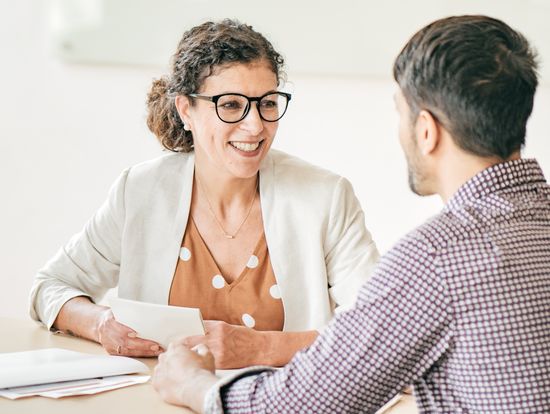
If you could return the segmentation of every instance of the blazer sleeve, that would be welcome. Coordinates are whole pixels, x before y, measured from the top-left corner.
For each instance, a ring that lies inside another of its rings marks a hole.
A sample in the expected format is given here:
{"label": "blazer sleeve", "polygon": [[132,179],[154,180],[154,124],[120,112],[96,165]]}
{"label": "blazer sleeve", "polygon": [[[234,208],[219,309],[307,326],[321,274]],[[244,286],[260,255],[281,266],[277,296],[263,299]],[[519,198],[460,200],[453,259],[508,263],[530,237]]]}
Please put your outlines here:
{"label": "blazer sleeve", "polygon": [[325,257],[330,296],[336,307],[336,312],[350,308],[354,303],[361,287],[369,278],[379,258],[378,250],[372,238],[365,225],[363,211],[350,183],[347,179],[340,177],[335,188],[332,198],[325,244]]}
{"label": "blazer sleeve", "polygon": [[125,217],[125,187],[129,170],[125,170],[115,182],[111,188],[107,199],[85,226],[83,230],[72,237],[43,268],[38,271],[30,292],[30,316],[34,319],[43,323],[50,330],[62,306],[69,300],[78,296],[86,296],[95,302],[101,299],[109,289],[118,285],[121,251],[121,241]]}

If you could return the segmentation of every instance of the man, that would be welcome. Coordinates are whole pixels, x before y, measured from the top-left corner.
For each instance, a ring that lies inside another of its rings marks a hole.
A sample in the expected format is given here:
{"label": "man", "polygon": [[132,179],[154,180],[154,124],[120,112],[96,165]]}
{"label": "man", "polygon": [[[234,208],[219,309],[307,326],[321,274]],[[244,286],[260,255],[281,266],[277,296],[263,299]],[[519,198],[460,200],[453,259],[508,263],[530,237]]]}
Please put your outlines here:
{"label": "man", "polygon": [[205,348],[192,353],[176,341],[161,358],[152,382],[166,401],[210,412],[309,412],[313,413],[374,412],[408,384],[413,384],[420,413],[550,413],[550,189],[536,161],[519,158],[537,84],[535,56],[524,37],[499,20],[481,16],[460,16],[435,21],[414,35],[395,60],[394,75],[399,87],[394,99],[400,116],[399,138],[408,161],[410,188],[419,195],[439,194],[446,204],[441,213],[400,240],[381,260],[371,280],[363,287],[354,308],[337,316],[312,346],[301,352],[281,371],[259,368],[219,381],[212,375],[212,357]]}

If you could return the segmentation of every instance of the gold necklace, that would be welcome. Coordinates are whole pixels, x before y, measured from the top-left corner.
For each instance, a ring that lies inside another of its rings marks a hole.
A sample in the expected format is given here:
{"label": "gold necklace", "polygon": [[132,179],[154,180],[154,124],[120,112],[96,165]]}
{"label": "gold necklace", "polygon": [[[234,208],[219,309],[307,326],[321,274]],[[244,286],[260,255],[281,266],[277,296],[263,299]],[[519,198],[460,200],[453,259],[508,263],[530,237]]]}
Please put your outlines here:
{"label": "gold necklace", "polygon": [[205,196],[210,212],[223,234],[225,238],[230,239],[235,239],[237,235],[247,220],[251,212],[256,196],[258,188],[258,178],[256,179],[256,183],[252,199],[247,213],[243,220],[240,224],[237,229],[233,234],[229,234],[224,228],[214,212],[213,208],[210,201],[207,193],[202,183],[196,174],[195,175],[198,183]]}

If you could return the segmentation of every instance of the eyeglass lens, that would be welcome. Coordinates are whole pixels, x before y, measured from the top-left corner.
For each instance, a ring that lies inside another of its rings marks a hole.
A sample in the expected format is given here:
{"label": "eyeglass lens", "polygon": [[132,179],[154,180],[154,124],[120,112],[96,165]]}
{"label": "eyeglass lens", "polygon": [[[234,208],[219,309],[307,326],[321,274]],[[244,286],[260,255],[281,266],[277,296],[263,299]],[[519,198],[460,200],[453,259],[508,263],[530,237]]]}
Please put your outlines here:
{"label": "eyeglass lens", "polygon": [[[222,96],[218,99],[216,108],[218,115],[222,121],[229,122],[237,122],[245,117],[249,109],[250,102],[245,96],[228,94]],[[273,93],[263,97],[259,103],[258,108],[261,116],[264,120],[274,122],[281,118],[284,114],[287,108],[288,100],[285,95],[277,93]]]}

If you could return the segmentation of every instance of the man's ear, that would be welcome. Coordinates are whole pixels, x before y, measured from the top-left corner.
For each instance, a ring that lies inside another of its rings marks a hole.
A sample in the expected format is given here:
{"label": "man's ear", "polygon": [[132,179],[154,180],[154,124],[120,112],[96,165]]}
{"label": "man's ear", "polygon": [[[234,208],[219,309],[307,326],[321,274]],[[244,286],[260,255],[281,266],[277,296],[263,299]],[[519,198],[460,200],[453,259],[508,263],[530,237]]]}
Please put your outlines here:
{"label": "man's ear", "polygon": [[178,113],[181,119],[185,126],[185,130],[191,130],[192,126],[191,124],[190,107],[190,98],[186,96],[178,95],[175,99],[175,105]]}
{"label": "man's ear", "polygon": [[415,127],[417,146],[423,155],[429,155],[438,147],[441,138],[439,124],[431,113],[426,110],[421,110],[417,118]]}

